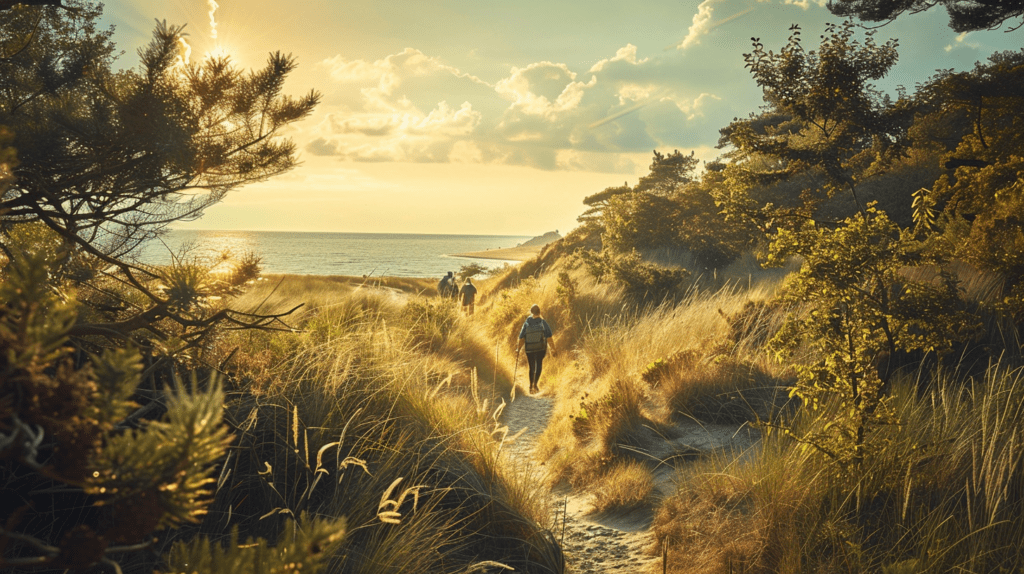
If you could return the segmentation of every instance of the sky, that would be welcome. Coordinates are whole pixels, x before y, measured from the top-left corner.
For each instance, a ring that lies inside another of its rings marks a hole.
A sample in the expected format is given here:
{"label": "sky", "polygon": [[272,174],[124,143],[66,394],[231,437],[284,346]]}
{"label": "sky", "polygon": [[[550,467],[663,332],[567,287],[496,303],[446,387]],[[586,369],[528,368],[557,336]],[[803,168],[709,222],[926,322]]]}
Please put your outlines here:
{"label": "sky", "polygon": [[[762,106],[761,94],[742,61],[754,36],[775,52],[785,45],[791,24],[800,24],[806,49],[814,49],[826,23],[841,21],[825,9],[823,0],[513,0],[348,0],[333,2],[249,0],[139,0],[107,3],[103,22],[113,25],[123,67],[137,66],[136,50],[148,42],[156,20],[186,25],[193,62],[212,53],[227,53],[240,68],[259,68],[274,50],[294,55],[299,63],[285,90],[296,96],[315,88],[324,98],[310,117],[289,127],[284,134],[298,144],[300,164],[287,174],[233,191],[198,220],[176,226],[197,229],[533,235],[574,228],[586,196],[625,182],[631,185],[648,172],[653,150],[691,152],[706,162],[718,156],[718,129]],[[898,38],[900,61],[878,87],[895,95],[897,85],[912,90],[940,69],[966,70],[996,51],[1021,49],[1024,31],[958,34],[947,28],[948,16],[941,8],[900,18],[876,31],[876,41]]]}

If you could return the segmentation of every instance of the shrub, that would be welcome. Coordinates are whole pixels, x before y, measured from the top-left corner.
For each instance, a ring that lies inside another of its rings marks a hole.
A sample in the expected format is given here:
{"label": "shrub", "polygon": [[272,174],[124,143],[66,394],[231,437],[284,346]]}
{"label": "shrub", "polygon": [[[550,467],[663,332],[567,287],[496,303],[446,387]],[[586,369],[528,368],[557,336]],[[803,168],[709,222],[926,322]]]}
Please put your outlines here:
{"label": "shrub", "polygon": [[649,502],[649,498],[654,489],[654,482],[651,469],[647,465],[631,459],[613,464],[589,486],[589,490],[592,494],[592,505],[595,511],[600,512],[615,509],[631,509]]}

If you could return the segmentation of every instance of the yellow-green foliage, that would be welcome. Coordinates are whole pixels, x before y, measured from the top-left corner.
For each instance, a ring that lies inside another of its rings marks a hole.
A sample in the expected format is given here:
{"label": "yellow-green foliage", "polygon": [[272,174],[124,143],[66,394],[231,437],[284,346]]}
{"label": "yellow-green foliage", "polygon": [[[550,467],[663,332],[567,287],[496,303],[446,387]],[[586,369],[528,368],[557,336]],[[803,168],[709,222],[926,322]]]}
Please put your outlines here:
{"label": "yellow-green foliage", "polygon": [[[947,375],[938,379],[932,392],[918,395],[914,378],[899,378],[893,388],[893,411],[902,424],[882,427],[870,438],[878,447],[867,452],[859,475],[844,474],[787,433],[769,432],[759,449],[740,457],[719,456],[681,472],[679,493],[664,502],[654,525],[659,541],[670,546],[670,572],[727,572],[729,568],[753,573],[822,571],[837,572],[902,571],[927,572],[986,572],[1018,570],[1024,547],[1024,456],[1018,446],[1024,423],[1024,373],[993,366],[982,380],[964,382]],[[805,413],[793,421],[795,434],[810,432],[824,421]]]}
{"label": "yellow-green foliage", "polygon": [[[4,515],[18,517],[7,522],[0,533],[0,566],[10,567],[30,565],[83,569],[105,562],[153,536],[153,532],[199,520],[210,501],[216,462],[223,457],[231,438],[222,422],[223,396],[217,384],[186,390],[177,384],[162,394],[166,414],[156,419],[124,420],[136,406],[130,400],[142,380],[141,355],[134,349],[110,349],[77,362],[68,336],[77,318],[75,301],[61,301],[48,284],[53,263],[43,253],[25,252],[7,265],[0,292],[0,370],[0,472]],[[62,497],[45,497],[27,505],[29,491],[64,493]]]}
{"label": "yellow-green foliage", "polygon": [[244,572],[255,574],[315,574],[323,572],[334,553],[341,543],[345,533],[345,523],[343,519],[311,518],[304,515],[291,525],[291,531],[281,534],[290,538],[290,542],[273,547],[262,539],[239,541],[237,526],[233,528],[225,546],[213,544],[206,538],[198,538],[188,543],[178,542],[173,545],[166,559],[167,568],[158,570],[161,574],[225,573]]}
{"label": "yellow-green foliage", "polygon": [[[582,487],[599,476],[611,462],[634,456],[632,449],[656,438],[655,430],[669,432],[665,427],[683,415],[709,422],[741,422],[767,416],[774,410],[785,370],[762,353],[735,354],[758,346],[749,344],[749,335],[737,336],[731,318],[742,313],[752,301],[763,301],[773,292],[774,279],[748,289],[732,287],[713,292],[694,290],[681,302],[652,308],[629,310],[606,303],[589,307],[606,309],[604,315],[591,314],[574,342],[573,363],[556,365],[553,387],[556,403],[554,413],[539,445],[539,454],[546,459],[553,479],[565,478]],[[576,280],[574,312],[580,312],[589,301],[607,301],[616,293],[584,276]],[[782,322],[776,309],[748,318],[769,331]],[[539,278],[540,282],[556,280],[549,275]],[[557,281],[567,283],[564,274]]]}
{"label": "yellow-green foliage", "polygon": [[981,323],[967,311],[961,294],[951,277],[937,284],[910,281],[901,269],[915,262],[915,242],[882,212],[871,209],[849,218],[833,229],[807,224],[798,231],[778,230],[770,249],[771,260],[780,262],[796,254],[804,257],[801,269],[786,285],[785,295],[791,302],[807,304],[807,313],[791,318],[772,339],[772,347],[781,360],[791,360],[805,343],[817,352],[812,356],[797,359],[795,367],[799,375],[793,394],[815,410],[824,401],[838,400],[842,405],[836,419],[819,434],[803,437],[839,464],[857,463],[871,445],[864,440],[868,427],[892,422],[883,388],[894,371],[888,358],[902,352],[948,353],[953,344],[973,337]]}

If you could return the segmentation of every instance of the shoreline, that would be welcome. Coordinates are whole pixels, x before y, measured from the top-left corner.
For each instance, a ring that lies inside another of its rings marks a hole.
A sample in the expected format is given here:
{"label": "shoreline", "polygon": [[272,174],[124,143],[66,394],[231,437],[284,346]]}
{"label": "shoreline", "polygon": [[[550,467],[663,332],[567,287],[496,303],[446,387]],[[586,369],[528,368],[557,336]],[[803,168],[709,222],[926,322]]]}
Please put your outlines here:
{"label": "shoreline", "polygon": [[540,253],[544,246],[516,246],[518,247],[492,249],[481,251],[452,254],[448,256],[452,257],[456,257],[482,259],[493,259],[523,262],[531,259]]}

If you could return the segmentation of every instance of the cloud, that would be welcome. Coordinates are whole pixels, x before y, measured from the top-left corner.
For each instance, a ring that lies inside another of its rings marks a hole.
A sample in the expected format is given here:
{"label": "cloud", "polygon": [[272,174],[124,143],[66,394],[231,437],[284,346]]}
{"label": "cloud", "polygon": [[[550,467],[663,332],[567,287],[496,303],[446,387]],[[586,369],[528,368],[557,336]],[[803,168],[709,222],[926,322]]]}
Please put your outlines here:
{"label": "cloud", "polygon": [[443,161],[448,157],[454,141],[472,133],[480,123],[482,116],[469,102],[464,102],[457,110],[443,101],[428,113],[424,114],[410,106],[387,113],[367,113],[359,114],[329,113],[313,131],[316,136],[306,147],[310,152],[317,155],[336,155],[359,161]]}
{"label": "cloud", "polygon": [[723,0],[703,0],[699,6],[697,13],[693,16],[691,25],[686,36],[677,46],[678,49],[685,49],[700,43],[700,37],[708,33],[712,27],[712,19],[714,11],[713,4],[719,3]]}
{"label": "cloud", "polygon": [[391,95],[403,82],[405,78],[427,76],[440,73],[468,79],[473,82],[488,86],[486,82],[477,77],[462,72],[456,68],[445,64],[436,58],[428,56],[421,51],[411,48],[406,48],[401,52],[372,62],[365,60],[347,60],[340,55],[320,61],[320,65],[327,68],[329,77],[333,82],[341,84],[363,84],[371,82],[377,82],[376,88],[382,95]]}
{"label": "cloud", "polygon": [[945,52],[950,52],[954,49],[963,46],[973,49],[978,49],[981,44],[974,42],[964,42],[970,32],[962,32],[954,38],[954,43],[948,44],[944,49]]}
{"label": "cloud", "polygon": [[626,46],[617,50],[616,55],[609,59],[602,59],[592,66],[588,71],[590,73],[596,73],[601,71],[608,64],[612,62],[624,61],[634,65],[642,64],[648,61],[648,57],[640,60],[637,59],[637,47],[632,44],[627,44]]}
{"label": "cloud", "polygon": [[806,10],[809,8],[812,3],[820,7],[825,7],[827,3],[827,0],[784,0],[785,4],[798,6]]}
{"label": "cloud", "polygon": [[564,64],[557,64],[549,62],[538,62],[523,68],[512,68],[510,76],[497,82],[494,91],[513,101],[509,109],[514,112],[534,116],[540,116],[553,121],[558,115],[572,110],[580,104],[587,88],[592,87],[597,80],[593,75],[589,83],[575,81],[576,75]]}
{"label": "cloud", "polygon": [[703,92],[698,96],[692,100],[682,99],[664,98],[668,101],[672,101],[677,106],[679,110],[685,114],[689,120],[704,116],[704,110],[710,101],[721,101],[722,98],[714,94]]}
{"label": "cloud", "polygon": [[[582,72],[560,62],[540,61],[510,68],[505,75],[491,83],[413,48],[372,61],[336,56],[322,62],[332,83],[316,125],[307,129],[305,147],[311,154],[355,161],[502,163],[549,169],[634,173],[638,164],[631,157],[649,154],[652,149],[686,147],[694,140],[694,127],[707,125],[707,109],[719,110],[723,102],[716,88],[730,89],[719,77],[713,62],[687,61],[680,52],[651,58],[641,55],[636,45],[628,43]],[[448,104],[452,101],[464,101],[459,107]]]}

